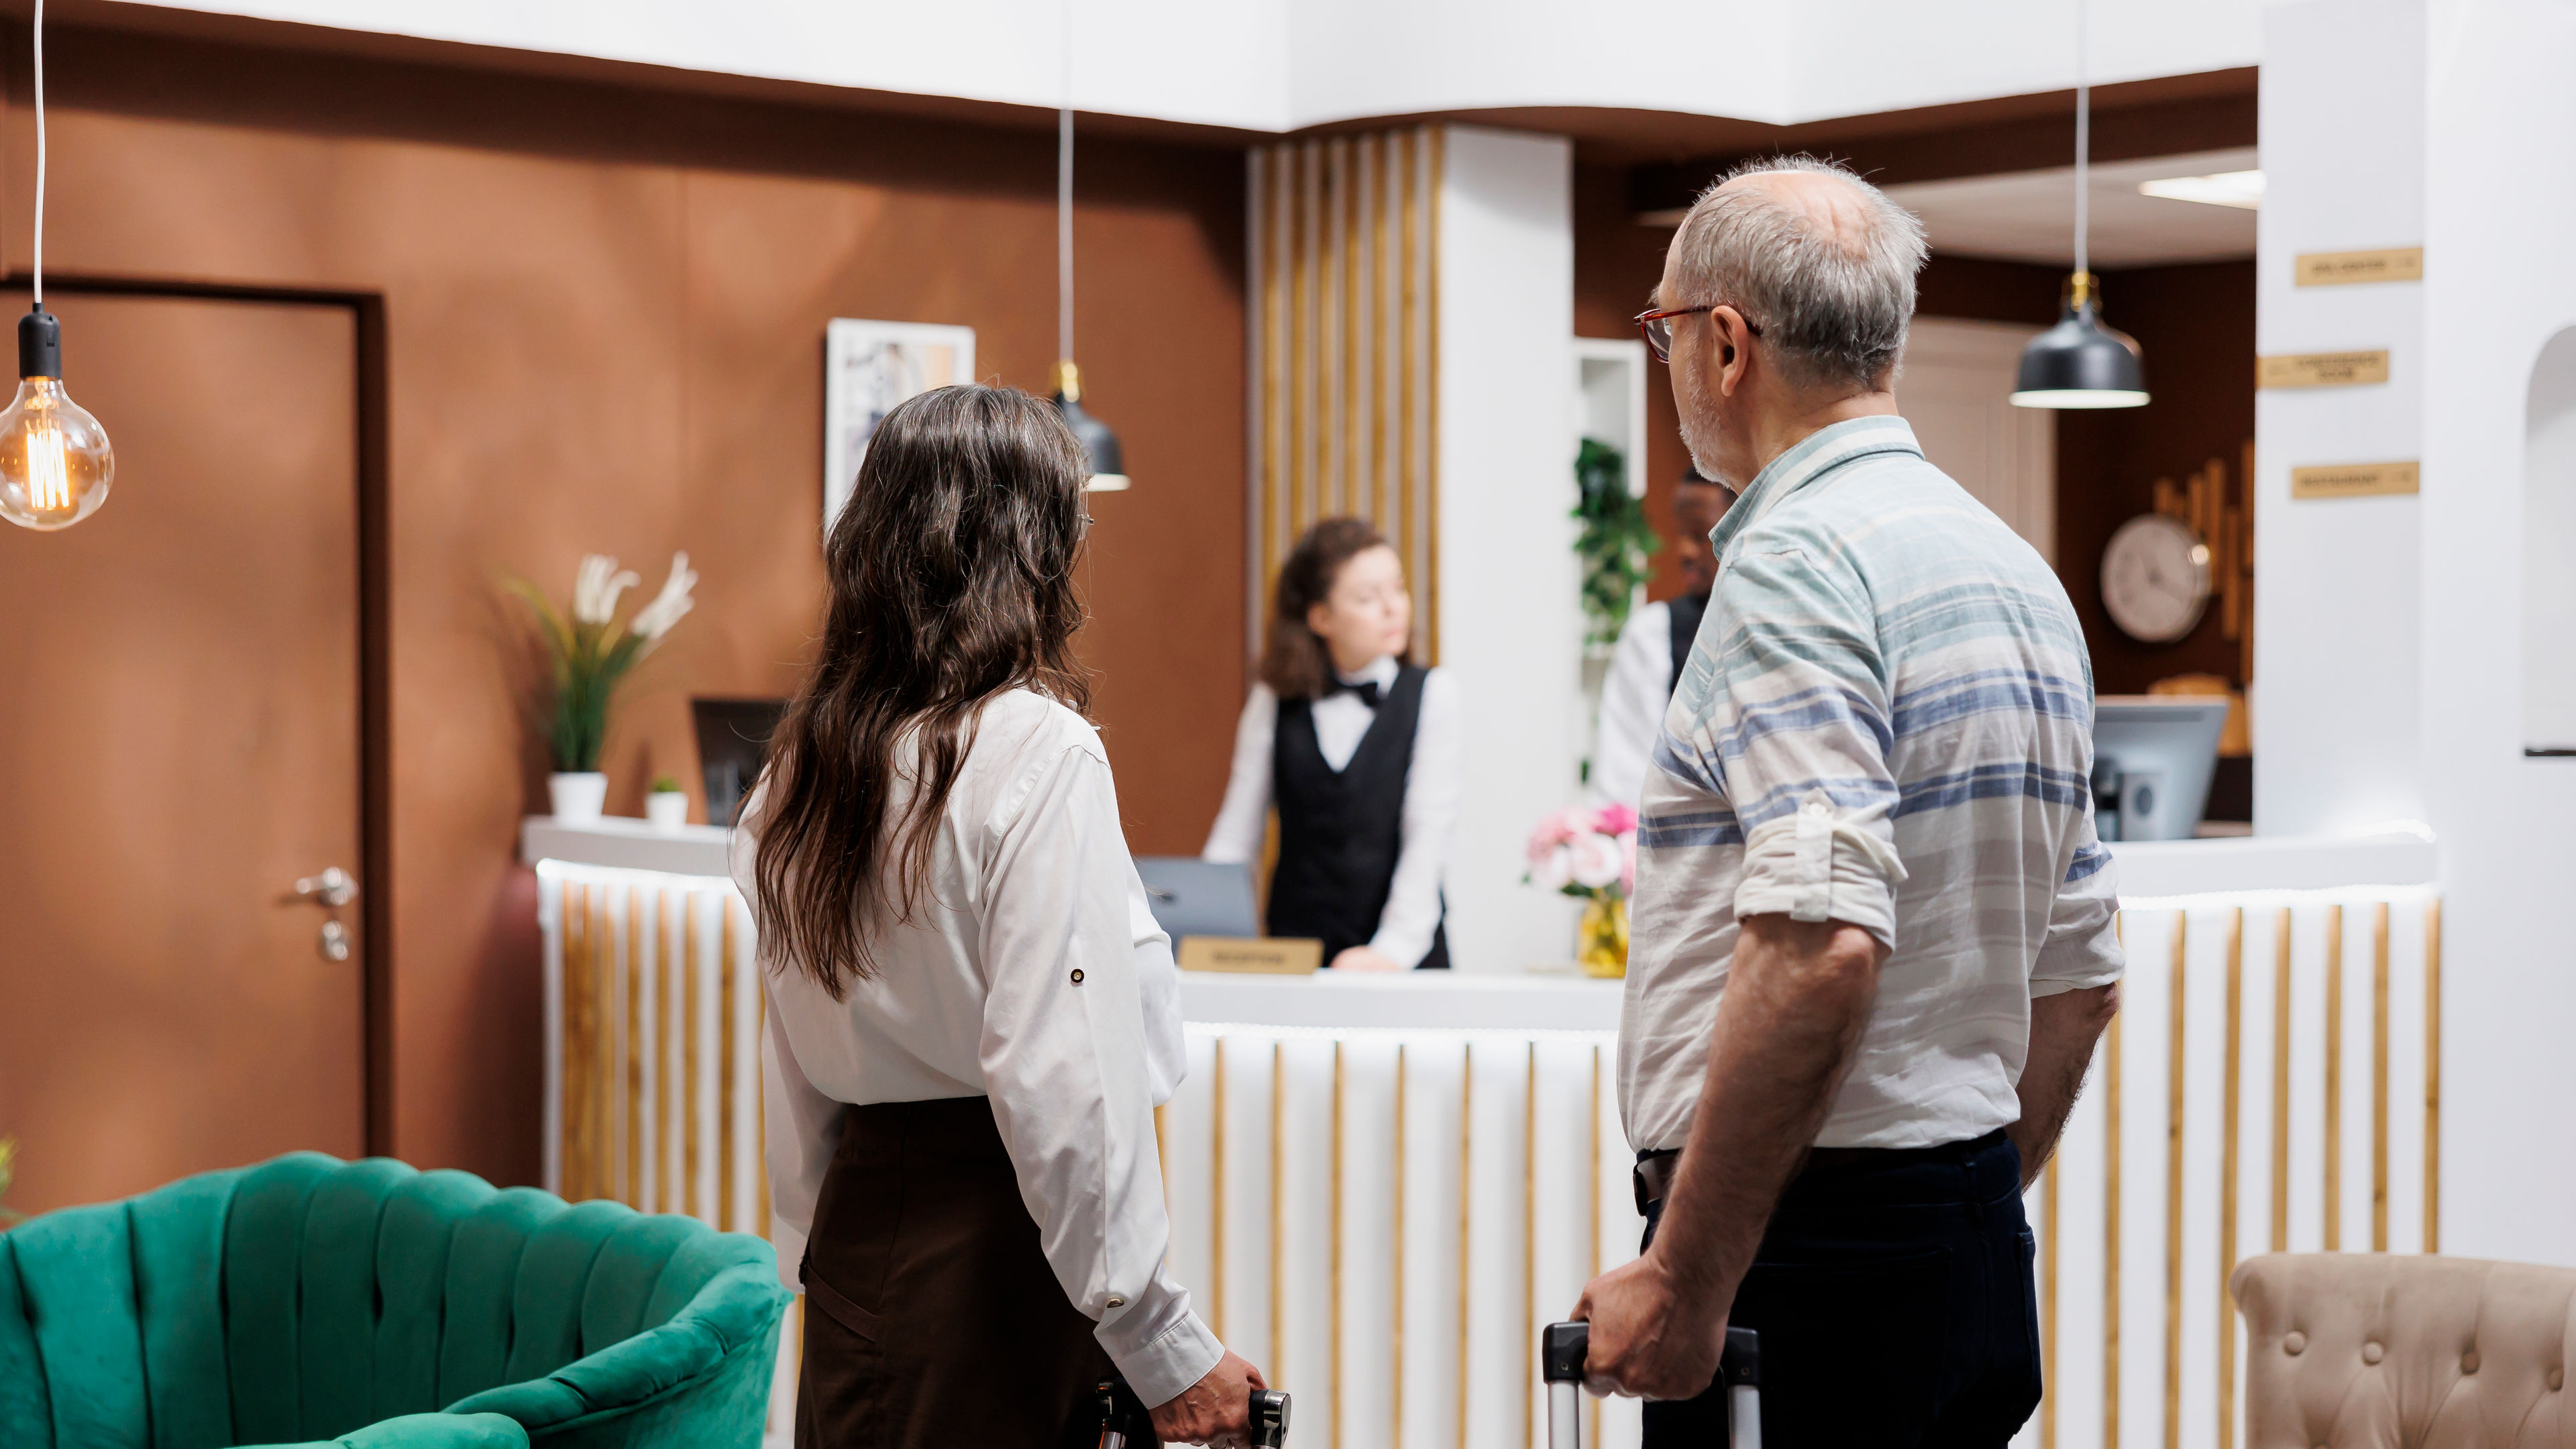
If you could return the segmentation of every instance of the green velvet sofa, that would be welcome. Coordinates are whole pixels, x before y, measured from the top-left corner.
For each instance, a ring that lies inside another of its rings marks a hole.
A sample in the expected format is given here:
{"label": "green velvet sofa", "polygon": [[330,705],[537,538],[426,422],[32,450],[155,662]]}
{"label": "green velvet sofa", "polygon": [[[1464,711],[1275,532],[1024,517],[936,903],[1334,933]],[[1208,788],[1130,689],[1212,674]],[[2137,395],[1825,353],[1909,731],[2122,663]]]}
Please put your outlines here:
{"label": "green velvet sofa", "polygon": [[54,1211],[0,1234],[0,1444],[9,1449],[191,1449],[311,1441],[378,1449],[665,1445],[752,1449],[760,1443],[786,1299],[768,1243],[675,1216],[646,1216],[605,1200],[572,1206],[536,1189],[497,1190],[470,1174],[298,1153],[249,1168],[194,1176],[126,1201]]}

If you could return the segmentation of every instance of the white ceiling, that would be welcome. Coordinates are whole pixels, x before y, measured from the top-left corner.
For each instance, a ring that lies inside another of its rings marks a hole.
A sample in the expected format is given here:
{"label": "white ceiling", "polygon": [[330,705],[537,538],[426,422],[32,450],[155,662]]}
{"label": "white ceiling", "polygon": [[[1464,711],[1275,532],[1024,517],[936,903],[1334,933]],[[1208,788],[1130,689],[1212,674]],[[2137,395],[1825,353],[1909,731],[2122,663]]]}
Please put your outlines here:
{"label": "white ceiling", "polygon": [[[2255,252],[2257,213],[2252,210],[2140,195],[2139,182],[2169,177],[2254,169],[2259,165],[2255,148],[2243,148],[2091,166],[2090,260],[2095,269],[2251,257]],[[2069,167],[1889,186],[1886,193],[1921,217],[1936,253],[2073,266],[2074,170]]]}

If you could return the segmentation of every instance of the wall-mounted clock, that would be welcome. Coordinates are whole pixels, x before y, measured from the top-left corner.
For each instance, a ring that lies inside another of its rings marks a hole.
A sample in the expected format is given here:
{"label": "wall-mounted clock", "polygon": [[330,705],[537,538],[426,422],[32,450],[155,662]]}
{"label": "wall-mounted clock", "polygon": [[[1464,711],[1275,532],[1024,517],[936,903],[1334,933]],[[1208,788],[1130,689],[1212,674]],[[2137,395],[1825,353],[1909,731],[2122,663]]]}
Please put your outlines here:
{"label": "wall-mounted clock", "polygon": [[2121,631],[2144,643],[2171,643],[2188,635],[2199,621],[2211,592],[2210,549],[2187,524],[2168,515],[2150,512],[2129,519],[2114,534],[2104,552],[2101,571],[2101,592],[2107,612]]}

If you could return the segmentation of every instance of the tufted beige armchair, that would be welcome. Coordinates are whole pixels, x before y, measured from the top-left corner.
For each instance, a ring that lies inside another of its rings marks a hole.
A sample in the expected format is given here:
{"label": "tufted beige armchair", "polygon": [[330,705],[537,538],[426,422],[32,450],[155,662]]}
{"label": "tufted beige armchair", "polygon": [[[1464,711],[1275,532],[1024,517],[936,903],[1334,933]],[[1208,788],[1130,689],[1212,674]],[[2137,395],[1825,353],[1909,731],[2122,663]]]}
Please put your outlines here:
{"label": "tufted beige armchair", "polygon": [[2443,1257],[2326,1253],[2265,1255],[2240,1264],[2229,1284],[2247,1325],[2246,1447],[2254,1449],[2576,1449],[2576,1397],[2567,1384],[2571,1340],[2576,1342],[2576,1270]]}

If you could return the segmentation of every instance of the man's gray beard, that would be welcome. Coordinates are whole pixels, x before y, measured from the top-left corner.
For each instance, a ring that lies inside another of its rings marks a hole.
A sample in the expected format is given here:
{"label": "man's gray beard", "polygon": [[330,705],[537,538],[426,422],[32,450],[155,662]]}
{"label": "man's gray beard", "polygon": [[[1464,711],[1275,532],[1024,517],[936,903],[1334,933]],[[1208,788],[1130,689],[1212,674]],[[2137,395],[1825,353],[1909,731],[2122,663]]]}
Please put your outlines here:
{"label": "man's gray beard", "polygon": [[1703,373],[1694,372],[1686,382],[1680,410],[1680,432],[1693,465],[1700,475],[1739,493],[1743,487],[1742,481],[1724,475],[1711,463],[1718,450],[1714,427],[1702,422],[1715,411],[1707,391]]}

